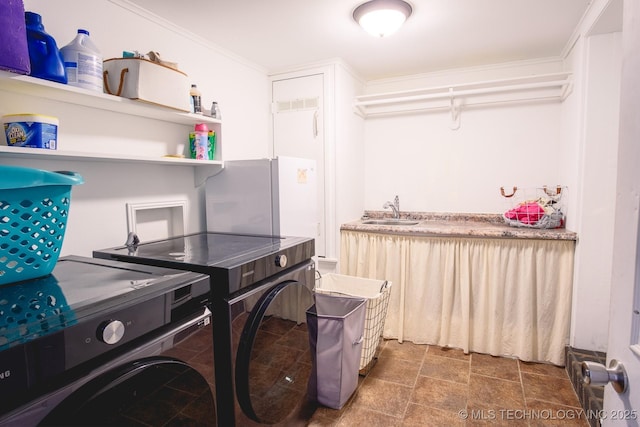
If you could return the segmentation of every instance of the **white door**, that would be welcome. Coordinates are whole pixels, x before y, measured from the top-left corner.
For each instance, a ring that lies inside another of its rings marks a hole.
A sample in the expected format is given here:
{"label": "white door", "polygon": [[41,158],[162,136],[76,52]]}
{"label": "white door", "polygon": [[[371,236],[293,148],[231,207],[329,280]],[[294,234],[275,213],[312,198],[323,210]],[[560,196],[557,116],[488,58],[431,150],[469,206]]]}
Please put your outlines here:
{"label": "white door", "polygon": [[637,81],[640,74],[640,22],[640,0],[625,0],[623,20],[623,53],[621,87],[617,196],[616,205],[613,270],[611,291],[609,339],[607,353],[607,366],[614,359],[624,364],[628,378],[628,387],[624,393],[617,393],[610,384],[605,387],[604,407],[602,425],[607,426],[640,426],[640,226],[638,212],[640,208],[640,88]]}
{"label": "white door", "polygon": [[307,76],[277,80],[272,83],[273,121],[273,155],[311,159],[315,160],[317,168],[318,229],[315,247],[317,256],[325,256],[326,252],[325,233],[325,176],[323,118],[323,102],[324,78],[322,74],[316,74]]}

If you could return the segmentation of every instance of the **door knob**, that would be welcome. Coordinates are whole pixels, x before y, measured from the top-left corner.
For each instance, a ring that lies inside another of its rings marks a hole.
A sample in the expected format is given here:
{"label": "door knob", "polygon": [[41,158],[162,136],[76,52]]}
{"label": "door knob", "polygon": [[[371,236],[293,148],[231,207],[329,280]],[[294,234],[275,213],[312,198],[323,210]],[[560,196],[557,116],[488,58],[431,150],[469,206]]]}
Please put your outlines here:
{"label": "door knob", "polygon": [[608,369],[602,364],[594,362],[582,362],[581,369],[584,383],[590,385],[605,385],[610,382],[615,391],[621,394],[627,391],[628,383],[628,379],[626,371],[622,363],[614,359],[610,361]]}

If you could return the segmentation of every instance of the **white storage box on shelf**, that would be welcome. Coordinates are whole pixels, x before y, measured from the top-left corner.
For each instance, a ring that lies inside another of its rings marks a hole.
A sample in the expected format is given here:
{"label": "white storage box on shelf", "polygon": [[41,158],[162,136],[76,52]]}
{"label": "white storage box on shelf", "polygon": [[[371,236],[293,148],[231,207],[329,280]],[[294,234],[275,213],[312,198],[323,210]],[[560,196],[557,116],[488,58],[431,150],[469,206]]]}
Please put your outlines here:
{"label": "white storage box on shelf", "polygon": [[364,327],[364,334],[362,352],[359,367],[361,374],[366,374],[370,369],[379,344],[386,317],[392,283],[390,281],[370,279],[332,273],[322,275],[316,282],[315,293],[346,296],[366,299],[366,315]]}
{"label": "white storage box on shelf", "polygon": [[186,74],[173,68],[142,58],[112,58],[104,61],[103,66],[105,92],[114,95],[159,105],[185,112],[190,112],[189,95],[190,85]]}

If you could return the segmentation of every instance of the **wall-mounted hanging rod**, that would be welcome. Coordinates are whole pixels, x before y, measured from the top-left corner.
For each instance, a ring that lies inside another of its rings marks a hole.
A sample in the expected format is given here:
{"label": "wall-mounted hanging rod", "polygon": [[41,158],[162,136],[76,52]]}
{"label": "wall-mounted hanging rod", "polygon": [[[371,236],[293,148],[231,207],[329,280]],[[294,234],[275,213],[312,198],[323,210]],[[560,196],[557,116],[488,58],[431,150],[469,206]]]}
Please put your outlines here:
{"label": "wall-mounted hanging rod", "polygon": [[399,97],[393,97],[382,99],[363,101],[357,101],[354,106],[361,106],[366,107],[368,106],[383,105],[410,102],[428,100],[486,94],[533,89],[563,87],[569,84],[569,80],[555,80],[545,82],[531,83],[475,89],[457,90],[450,88],[445,92]]}
{"label": "wall-mounted hanging rod", "polygon": [[[358,96],[355,101],[354,106],[355,113],[364,118],[370,116],[441,109],[448,107],[451,113],[452,129],[458,129],[460,122],[460,110],[473,105],[487,105],[515,101],[563,100],[572,92],[571,73],[553,73],[548,74],[478,82],[428,88],[423,88]],[[492,94],[497,95],[496,99],[487,99]],[[468,98],[463,103],[460,98]],[[440,100],[444,103],[432,103]]]}

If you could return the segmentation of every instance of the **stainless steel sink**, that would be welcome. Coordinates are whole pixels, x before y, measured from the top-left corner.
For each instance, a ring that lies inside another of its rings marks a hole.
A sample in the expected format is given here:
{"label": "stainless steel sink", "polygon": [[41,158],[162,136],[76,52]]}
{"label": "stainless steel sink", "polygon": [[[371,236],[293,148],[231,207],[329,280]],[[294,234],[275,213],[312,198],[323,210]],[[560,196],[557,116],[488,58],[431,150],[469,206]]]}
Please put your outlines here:
{"label": "stainless steel sink", "polygon": [[378,225],[415,225],[419,223],[419,221],[408,220],[398,219],[371,219],[369,220],[363,220],[361,224]]}

